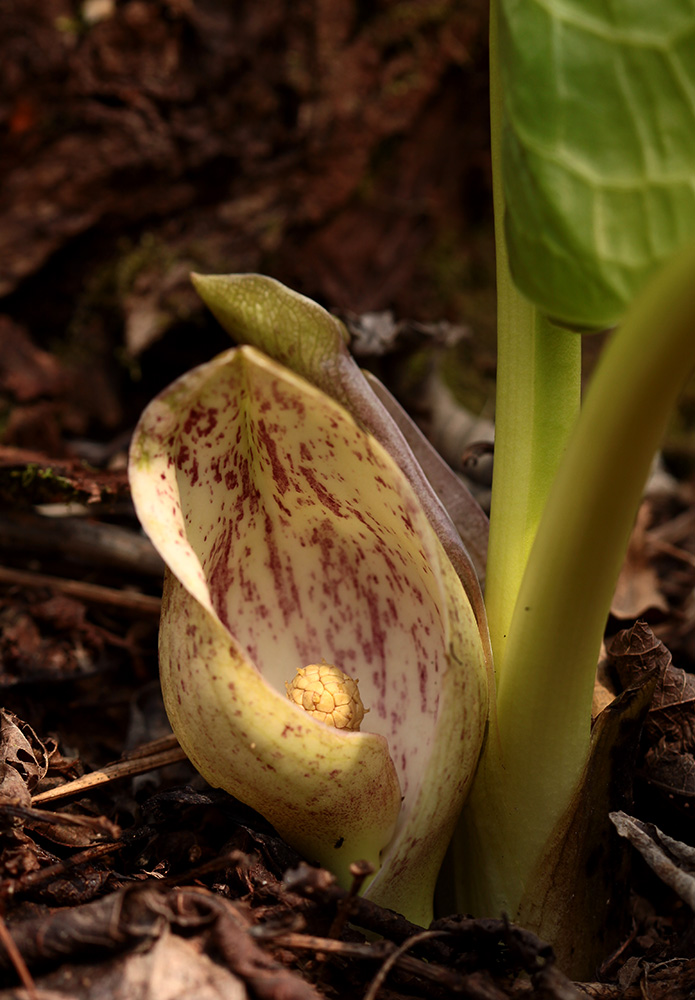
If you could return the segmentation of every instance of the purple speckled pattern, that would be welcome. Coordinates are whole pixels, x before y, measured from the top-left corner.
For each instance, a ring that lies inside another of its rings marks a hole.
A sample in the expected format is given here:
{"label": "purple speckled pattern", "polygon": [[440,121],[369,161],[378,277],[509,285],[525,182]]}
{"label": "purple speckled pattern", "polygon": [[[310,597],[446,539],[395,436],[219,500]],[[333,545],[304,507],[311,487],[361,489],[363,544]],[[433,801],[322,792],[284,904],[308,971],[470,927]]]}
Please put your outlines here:
{"label": "purple speckled pattern", "polygon": [[[416,760],[426,758],[434,728],[423,720],[436,718],[440,685],[437,677],[447,661],[448,623],[443,614],[445,603],[431,531],[415,532],[418,510],[402,479],[385,479],[385,456],[345,413],[339,421],[331,404],[326,421],[285,382],[267,369],[253,369],[243,380],[243,387],[228,387],[229,373],[222,368],[210,379],[183,426],[173,455],[188,538],[202,565],[215,611],[271,685],[280,692],[296,668],[323,658],[360,679],[363,700],[371,711],[364,728],[387,736],[404,795],[417,775]],[[401,739],[410,727],[419,727],[420,740]],[[234,490],[219,490],[219,478],[238,484]],[[220,454],[220,444],[239,441]],[[417,697],[413,697],[412,683],[417,678]]]}
{"label": "purple speckled pattern", "polygon": [[[162,681],[173,726],[200,771],[219,780],[216,755],[229,730],[263,771],[281,772],[280,757],[290,759],[290,751],[276,747],[291,734],[308,780],[334,782],[363,753],[372,755],[359,773],[378,775],[379,756],[388,748],[404,798],[396,832],[383,857],[391,859],[392,883],[407,892],[409,860],[420,857],[420,869],[437,868],[477,760],[487,708],[485,658],[469,602],[410,485],[385,450],[333,400],[250,347],[230,351],[188,374],[154,401],[143,416],[131,452],[131,478],[138,515],[171,569],[162,628]],[[358,679],[367,714],[360,733],[339,732],[306,717],[284,698],[285,684],[299,667],[325,659]],[[243,792],[250,770],[223,785],[258,808],[281,828],[284,820]],[[384,777],[363,777],[385,803],[397,793],[382,758]],[[209,732],[210,748],[200,750],[178,732],[191,722]],[[373,891],[394,904],[385,863]],[[193,681],[205,672],[215,697],[192,693]],[[331,760],[335,747],[336,767],[321,765],[321,757]],[[314,810],[310,822],[320,831],[322,822]]]}

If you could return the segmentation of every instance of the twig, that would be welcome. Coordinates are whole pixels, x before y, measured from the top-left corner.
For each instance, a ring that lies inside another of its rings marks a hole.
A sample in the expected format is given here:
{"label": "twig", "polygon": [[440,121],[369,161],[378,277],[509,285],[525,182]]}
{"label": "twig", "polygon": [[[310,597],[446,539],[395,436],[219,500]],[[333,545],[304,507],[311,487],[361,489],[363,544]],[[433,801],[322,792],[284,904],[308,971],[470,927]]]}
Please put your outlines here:
{"label": "twig", "polygon": [[213,910],[218,915],[211,932],[216,946],[229,969],[245,982],[251,994],[259,1000],[321,1000],[322,995],[317,988],[272,958],[260,947],[249,933],[248,925],[237,908],[228,904],[224,906],[215,906]]}
{"label": "twig", "polygon": [[[412,923],[400,914],[385,908],[363,897],[356,896],[353,903],[355,909],[351,918],[359,927],[400,943],[425,929]],[[284,888],[307,899],[317,900],[323,903],[336,902],[345,898],[350,894],[336,884],[334,879],[324,870],[315,868],[306,864],[301,864],[296,868],[286,872],[283,881]]]}
{"label": "twig", "polygon": [[124,590],[119,590],[99,585],[0,566],[0,584],[37,588],[48,588],[60,593],[75,597],[87,603],[115,607],[148,617],[158,617],[161,609],[161,598]]}
{"label": "twig", "polygon": [[24,959],[15,942],[8,930],[4,919],[0,913],[0,940],[19,978],[27,992],[29,1000],[38,1000],[38,995],[36,985]]}
{"label": "twig", "polygon": [[136,751],[132,751],[124,758],[97,771],[92,772],[60,786],[39,793],[32,797],[32,804],[54,801],[104,785],[116,780],[148,772],[187,759],[173,734],[144,745]]}
{"label": "twig", "polygon": [[[156,886],[158,892],[168,887],[175,889],[187,883],[195,882],[204,876],[222,871],[234,865],[249,868],[252,862],[252,858],[239,849],[232,849],[189,870],[171,875],[157,877]],[[150,885],[144,882],[140,884],[144,888]],[[133,887],[133,891],[137,891],[138,887]]]}
{"label": "twig", "polygon": [[352,863],[349,868],[353,881],[348,894],[338,901],[336,914],[328,933],[328,937],[339,938],[345,925],[352,917],[356,908],[356,900],[366,878],[374,872],[374,867],[370,862],[362,860]]}
{"label": "twig", "polygon": [[[254,937],[272,941],[273,946],[301,950],[310,950],[318,954],[327,953],[346,958],[357,958],[372,962],[381,961],[395,955],[394,963],[400,971],[407,975],[417,977],[467,1000],[503,1000],[506,994],[497,989],[490,980],[482,981],[478,972],[466,973],[401,953],[401,948],[396,949],[392,942],[385,940],[370,943],[348,942],[306,934],[290,932],[276,934],[270,929],[256,927],[251,932]],[[422,931],[417,937],[448,937],[447,932]],[[409,948],[414,942],[411,938],[407,943]]]}
{"label": "twig", "polygon": [[44,882],[49,881],[68,872],[73,870],[83,864],[116,852],[124,846],[124,842],[120,840],[109,844],[100,844],[78,853],[67,859],[34,871],[27,872],[8,884],[13,895],[32,889]]}
{"label": "twig", "polygon": [[107,834],[115,839],[120,837],[121,832],[119,827],[111,822],[104,816],[85,816],[68,813],[59,813],[27,807],[9,802],[5,802],[0,805],[0,814],[4,813],[21,818],[36,824],[55,826],[72,826],[86,828],[96,832]]}
{"label": "twig", "polygon": [[[60,517],[5,511],[0,514],[0,546],[4,550],[32,551],[64,556],[72,562],[80,562],[89,566],[99,566],[161,579],[164,569],[163,561],[147,538],[139,532],[113,524],[92,520],[85,517],[66,516]],[[59,505],[48,505],[45,509],[49,512]]]}
{"label": "twig", "polygon": [[391,955],[386,958],[378,972],[372,981],[367,991],[364,996],[364,1000],[375,1000],[378,992],[385,980],[389,972],[401,957],[412,947],[423,941],[436,937],[441,937],[447,933],[427,930],[417,934],[407,940],[396,949]]}

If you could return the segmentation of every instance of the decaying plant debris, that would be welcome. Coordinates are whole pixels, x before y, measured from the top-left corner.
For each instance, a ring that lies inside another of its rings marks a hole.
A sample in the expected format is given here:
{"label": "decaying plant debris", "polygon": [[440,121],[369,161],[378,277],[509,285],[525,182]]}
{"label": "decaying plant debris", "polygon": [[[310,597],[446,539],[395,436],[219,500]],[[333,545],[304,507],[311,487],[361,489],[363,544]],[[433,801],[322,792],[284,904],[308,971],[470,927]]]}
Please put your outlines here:
{"label": "decaying plant debris", "polygon": [[[213,978],[217,988],[271,998],[367,994],[374,997],[388,977],[390,990],[402,987],[408,996],[454,993],[473,998],[500,998],[528,992],[525,984],[513,985],[522,971],[547,997],[572,997],[572,990],[553,962],[552,951],[532,935],[503,921],[444,917],[427,930],[337,887],[330,873],[306,865],[255,816],[223,794],[184,787],[149,795],[138,809],[141,822],[123,828],[97,811],[95,795],[84,794],[85,780],[68,780],[77,762],[65,762],[54,744],[45,746],[30,726],[5,710],[0,725],[4,770],[0,799],[5,830],[3,840],[5,920],[0,930],[0,967],[9,980],[13,973],[32,995],[37,977],[41,988],[63,991],[68,971],[87,984],[79,996],[107,995],[117,981],[124,988],[144,975],[142,953],[150,976],[160,963],[185,963],[188,988],[199,990]],[[120,782],[132,770],[126,761],[112,768],[112,777]],[[71,804],[52,812],[40,807],[45,800],[59,798]],[[151,996],[167,995],[160,975],[150,985]],[[358,927],[380,938],[368,944]],[[356,865],[355,886],[365,877]],[[183,755],[170,750],[166,763]],[[100,786],[98,773],[91,788]]]}

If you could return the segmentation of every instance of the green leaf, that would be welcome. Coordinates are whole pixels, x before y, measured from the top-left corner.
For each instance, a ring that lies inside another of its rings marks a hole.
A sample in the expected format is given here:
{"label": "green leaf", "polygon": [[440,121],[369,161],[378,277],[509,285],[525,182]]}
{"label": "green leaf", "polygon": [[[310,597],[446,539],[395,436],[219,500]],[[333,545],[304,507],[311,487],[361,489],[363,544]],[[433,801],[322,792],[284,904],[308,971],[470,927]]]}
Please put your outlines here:
{"label": "green leaf", "polygon": [[648,276],[695,233],[695,4],[686,0],[500,0],[500,54],[504,107],[502,158],[506,213],[506,234],[512,275],[524,294],[554,319],[577,326],[604,327],[615,324]]}

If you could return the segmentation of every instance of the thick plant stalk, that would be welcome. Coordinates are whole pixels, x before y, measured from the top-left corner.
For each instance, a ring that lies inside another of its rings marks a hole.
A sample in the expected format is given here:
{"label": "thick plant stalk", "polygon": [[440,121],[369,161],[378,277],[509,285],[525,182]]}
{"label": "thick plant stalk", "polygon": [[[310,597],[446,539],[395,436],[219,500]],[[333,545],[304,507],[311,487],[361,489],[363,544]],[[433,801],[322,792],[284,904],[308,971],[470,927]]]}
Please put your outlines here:
{"label": "thick plant stalk", "polygon": [[499,64],[497,1],[493,0],[491,7],[490,47],[491,59],[491,126],[497,281],[497,378],[495,427],[495,449],[485,601],[496,677],[504,670],[505,650],[518,592],[545,501],[579,410],[581,379],[581,339],[578,335],[554,328],[516,288],[510,274],[504,230],[504,200],[501,169],[502,97]]}
{"label": "thick plant stalk", "polygon": [[[498,687],[497,715],[462,822],[463,840],[475,862],[461,873],[460,907],[491,916],[503,910],[513,917],[523,909],[542,913],[542,900],[533,901],[533,873],[544,857],[545,867],[553,865],[553,830],[560,824],[583,775],[589,749],[591,701],[596,664],[609,606],[650,465],[680,391],[695,366],[695,249],[689,248],[669,263],[640,296],[604,351],[542,516],[521,587],[507,643],[504,668]],[[573,892],[568,885],[568,906]]]}

